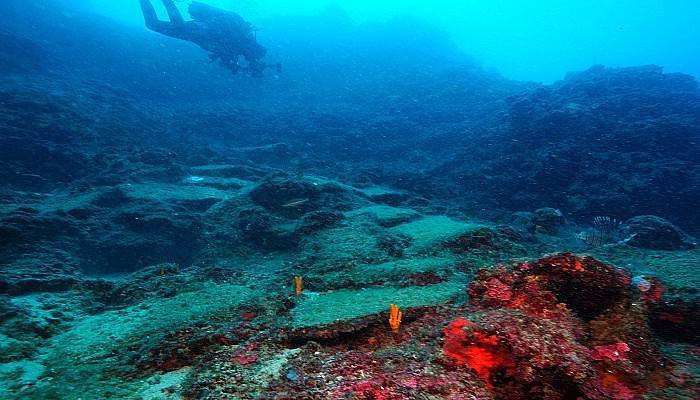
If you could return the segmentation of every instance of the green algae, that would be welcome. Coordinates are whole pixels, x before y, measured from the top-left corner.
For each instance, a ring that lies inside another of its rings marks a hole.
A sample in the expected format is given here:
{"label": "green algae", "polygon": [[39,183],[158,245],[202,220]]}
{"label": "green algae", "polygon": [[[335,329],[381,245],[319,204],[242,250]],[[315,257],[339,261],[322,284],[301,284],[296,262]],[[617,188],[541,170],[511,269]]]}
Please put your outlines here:
{"label": "green algae", "polygon": [[206,200],[210,199],[217,200],[224,200],[230,196],[230,192],[210,187],[187,184],[182,185],[161,183],[148,183],[144,184],[126,184],[119,186],[130,198],[157,201],[187,201]]}
{"label": "green algae", "polygon": [[210,176],[221,176],[225,175],[230,176],[234,175],[234,172],[240,171],[240,166],[229,164],[209,164],[205,165],[200,165],[189,168],[194,172],[198,174]]}
{"label": "green algae", "polygon": [[193,185],[209,187],[221,190],[234,190],[252,186],[253,182],[248,181],[237,178],[201,176],[193,175],[185,178],[184,183],[188,185]]}
{"label": "green algae", "polygon": [[358,189],[363,193],[369,197],[373,197],[391,195],[405,195],[405,192],[398,190],[382,186],[373,186],[365,188]]}
{"label": "green algae", "polygon": [[359,290],[340,290],[322,293],[307,293],[303,295],[291,313],[292,318],[290,325],[295,328],[319,326],[342,320],[349,320],[368,315],[379,313],[387,310],[390,304],[396,304],[402,308],[441,304],[451,301],[464,293],[466,282],[456,279],[451,281],[429,286],[400,288],[386,287],[367,288]]}
{"label": "green algae", "polygon": [[186,367],[178,370],[163,374],[156,374],[142,384],[142,388],[138,391],[140,400],[167,400],[172,399],[174,400],[182,398],[182,390],[185,382],[191,371],[192,367]]}
{"label": "green algae", "polygon": [[449,239],[453,238],[459,235],[480,229],[485,227],[484,225],[457,221],[445,216],[426,216],[418,220],[397,226],[389,230],[391,233],[404,235],[412,239],[412,244],[409,251],[416,253],[429,250]]}
{"label": "green algae", "polygon": [[347,212],[345,213],[346,217],[351,218],[366,215],[373,219],[379,226],[390,227],[413,221],[421,216],[417,211],[410,209],[393,207],[384,205],[372,205],[374,206],[365,207]]}
{"label": "green algae", "polygon": [[346,221],[345,225],[333,228],[327,229],[317,233],[312,240],[308,240],[305,247],[307,247],[306,251],[311,252],[313,247],[317,247],[316,256],[320,259],[338,262],[362,258],[372,254],[379,256],[376,227],[368,221],[358,218]]}
{"label": "green algae", "polygon": [[11,391],[20,389],[26,385],[31,385],[35,383],[45,371],[46,367],[41,363],[24,359],[26,360],[23,360],[0,364],[0,394],[5,393],[9,394]]}
{"label": "green algae", "polygon": [[40,199],[29,200],[21,204],[6,204],[0,205],[0,213],[9,213],[15,211],[19,208],[32,208],[42,213],[48,214],[60,211],[66,211],[89,207],[104,191],[104,189],[97,189],[84,193],[75,193],[63,191],[59,191],[43,195]]}

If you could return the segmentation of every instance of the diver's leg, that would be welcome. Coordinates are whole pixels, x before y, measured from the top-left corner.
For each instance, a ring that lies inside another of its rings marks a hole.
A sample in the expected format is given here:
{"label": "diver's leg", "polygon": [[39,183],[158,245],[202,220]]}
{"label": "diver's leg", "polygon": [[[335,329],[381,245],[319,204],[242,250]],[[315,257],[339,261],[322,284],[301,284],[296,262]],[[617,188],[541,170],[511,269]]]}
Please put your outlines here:
{"label": "diver's leg", "polygon": [[153,24],[158,21],[157,15],[155,9],[149,0],[140,0],[140,3],[142,11],[146,26],[150,29]]}
{"label": "diver's leg", "polygon": [[167,34],[169,24],[166,22],[158,20],[157,14],[154,7],[149,0],[140,0],[140,3],[146,27],[151,30],[161,33]]}
{"label": "diver's leg", "polygon": [[173,25],[179,26],[184,25],[184,20],[180,12],[176,6],[173,0],[162,0],[168,14],[170,20]]}

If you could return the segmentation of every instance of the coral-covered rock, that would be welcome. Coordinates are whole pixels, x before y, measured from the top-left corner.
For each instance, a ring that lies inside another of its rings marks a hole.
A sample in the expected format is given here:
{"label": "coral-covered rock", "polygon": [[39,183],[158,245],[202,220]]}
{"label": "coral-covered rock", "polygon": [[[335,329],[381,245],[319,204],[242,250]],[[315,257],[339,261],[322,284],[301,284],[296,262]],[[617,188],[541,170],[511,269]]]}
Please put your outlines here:
{"label": "coral-covered rock", "polygon": [[[443,350],[446,356],[457,364],[466,366],[477,374],[495,394],[497,398],[517,398],[528,393],[550,393],[551,398],[567,398],[581,394],[580,385],[594,374],[591,364],[588,349],[578,341],[581,327],[575,319],[561,315],[558,320],[525,315],[515,310],[496,310],[476,317],[477,323],[461,319],[453,320],[445,330],[445,339]],[[566,313],[563,309],[558,312]]]}
{"label": "coral-covered rock", "polygon": [[541,279],[544,286],[556,296],[558,301],[564,303],[580,317],[587,320],[591,318],[629,298],[629,288],[630,280],[629,273],[623,270],[612,267],[589,257],[580,258],[568,253],[543,258],[530,264],[522,264],[516,269],[524,269],[526,274]]}
{"label": "coral-covered rock", "polygon": [[[477,279],[469,286],[469,293],[474,304],[490,306],[510,303],[520,305],[531,306],[537,301],[545,301],[541,308],[554,304],[563,303],[583,319],[591,319],[611,307],[628,298],[630,278],[626,272],[612,267],[591,258],[580,258],[568,253],[543,258],[534,262],[518,264],[512,271],[480,271]],[[515,285],[519,285],[519,294],[510,293]]]}
{"label": "coral-covered rock", "polygon": [[474,313],[469,319],[457,318],[445,328],[443,351],[448,360],[467,367],[483,380],[493,392],[496,399],[516,399],[531,396],[555,399],[581,398],[592,399],[631,399],[667,383],[666,361],[656,347],[649,328],[649,309],[662,294],[659,281],[651,280],[633,283],[642,286],[642,290],[630,291],[629,287],[632,283],[627,273],[590,258],[581,258],[565,253],[515,265],[512,269],[502,266],[490,271],[482,270],[470,285],[469,292]]}

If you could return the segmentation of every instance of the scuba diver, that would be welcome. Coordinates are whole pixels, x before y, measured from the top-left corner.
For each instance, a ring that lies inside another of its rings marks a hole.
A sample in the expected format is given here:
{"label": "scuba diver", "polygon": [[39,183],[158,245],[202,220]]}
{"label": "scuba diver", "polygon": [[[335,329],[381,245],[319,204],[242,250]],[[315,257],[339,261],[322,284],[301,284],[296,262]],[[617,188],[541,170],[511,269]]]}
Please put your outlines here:
{"label": "scuba diver", "polygon": [[[185,21],[176,6],[173,0],[162,0],[170,21],[160,21],[150,0],[140,0],[146,27],[151,30],[171,37],[192,42],[208,52],[212,62],[216,61],[221,65],[236,74],[240,71],[248,72],[252,77],[262,77],[265,69],[273,67],[280,71],[280,63],[274,66],[265,64],[262,60],[268,52],[264,47],[257,43],[255,31],[252,25],[244,20],[240,15],[198,2],[192,2],[188,9],[193,20]],[[247,65],[243,66],[239,64],[240,55],[245,59]]]}

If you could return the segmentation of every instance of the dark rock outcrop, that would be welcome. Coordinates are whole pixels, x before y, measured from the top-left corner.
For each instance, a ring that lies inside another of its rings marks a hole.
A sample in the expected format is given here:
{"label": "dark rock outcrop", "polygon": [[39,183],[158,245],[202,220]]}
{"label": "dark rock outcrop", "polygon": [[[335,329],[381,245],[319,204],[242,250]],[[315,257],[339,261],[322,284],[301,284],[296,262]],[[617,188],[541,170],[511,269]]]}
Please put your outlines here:
{"label": "dark rock outcrop", "polygon": [[498,215],[497,210],[508,211],[529,209],[536,205],[556,207],[574,221],[586,221],[602,214],[624,219],[651,213],[663,215],[674,221],[684,221],[684,228],[690,230],[700,225],[700,214],[694,211],[700,199],[700,93],[697,82],[689,75],[664,73],[659,66],[614,69],[597,66],[585,71],[569,75],[563,81],[521,92],[508,98],[509,109],[500,124],[496,124],[483,136],[466,135],[471,142],[460,146],[447,146],[452,154],[438,158],[426,154],[427,162],[441,159],[442,163],[430,169],[412,171],[410,166],[393,180],[392,185],[432,198],[445,198],[491,217]]}
{"label": "dark rock outcrop", "polygon": [[334,226],[340,223],[345,217],[342,213],[330,211],[317,211],[306,214],[302,219],[302,223],[298,230],[303,234],[310,234],[314,232]]}

